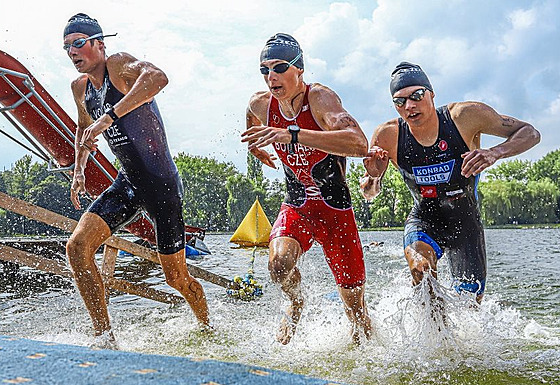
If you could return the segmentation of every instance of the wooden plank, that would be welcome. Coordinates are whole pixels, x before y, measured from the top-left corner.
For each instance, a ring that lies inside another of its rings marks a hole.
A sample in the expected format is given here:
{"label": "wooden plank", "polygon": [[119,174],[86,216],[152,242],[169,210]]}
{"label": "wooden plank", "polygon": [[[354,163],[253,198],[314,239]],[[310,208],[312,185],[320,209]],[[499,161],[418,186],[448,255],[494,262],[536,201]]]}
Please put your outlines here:
{"label": "wooden plank", "polygon": [[77,221],[74,220],[40,207],[10,196],[0,191],[0,207],[24,216],[28,218],[42,222],[65,231],[72,232],[77,225]]}
{"label": "wooden plank", "polygon": [[102,270],[101,268],[101,273],[104,279],[104,281],[108,279],[113,277],[115,268],[116,260],[118,253],[118,249],[112,247],[105,244],[104,248]]}
{"label": "wooden plank", "polygon": [[[5,261],[12,262],[50,273],[57,274],[69,278],[74,278],[71,270],[62,262],[41,257],[34,254],[10,247],[4,245],[0,245],[0,259]],[[184,301],[183,297],[178,296],[154,289],[143,283],[132,283],[124,280],[111,277],[107,277],[104,281],[106,287],[120,291],[125,293],[137,295],[157,301],[165,303],[175,304]]]}
{"label": "wooden plank", "polygon": [[[13,197],[0,191],[0,207],[35,220],[42,222],[65,231],[72,232],[77,225],[77,221],[63,216],[43,208]],[[112,236],[103,243],[119,250],[123,250],[135,255],[159,264],[159,258],[156,251],[142,246],[130,241],[114,236]],[[203,279],[209,282],[225,288],[236,288],[237,284],[226,278],[196,266],[186,263],[190,273],[193,277]]]}
{"label": "wooden plank", "polygon": [[184,301],[183,297],[161,291],[154,289],[143,283],[132,283],[121,279],[113,278],[108,278],[105,283],[107,287],[126,293],[144,297],[157,301],[165,303],[174,304],[179,303]]}
{"label": "wooden plank", "polygon": [[70,278],[74,278],[70,269],[62,262],[37,256],[34,254],[17,249],[4,245],[0,245],[0,259],[7,261],[25,265],[30,267],[36,269]]}

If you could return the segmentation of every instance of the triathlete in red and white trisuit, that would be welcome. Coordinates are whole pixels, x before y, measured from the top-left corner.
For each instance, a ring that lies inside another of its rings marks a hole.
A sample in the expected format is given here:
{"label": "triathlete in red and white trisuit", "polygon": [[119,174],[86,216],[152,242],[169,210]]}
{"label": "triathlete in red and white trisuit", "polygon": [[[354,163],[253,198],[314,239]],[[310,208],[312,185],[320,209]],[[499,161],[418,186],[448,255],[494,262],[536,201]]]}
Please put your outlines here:
{"label": "triathlete in red and white trisuit", "polygon": [[[314,239],[322,245],[327,261],[334,275],[337,284],[347,288],[352,288],[363,284],[365,280],[365,273],[362,248],[351,204],[350,193],[345,180],[346,158],[328,153],[299,144],[273,143],[274,148],[283,165],[286,177],[287,194],[271,233],[271,239],[281,236],[286,236],[296,239],[304,252],[310,249]],[[301,111],[295,118],[289,119],[283,115],[275,98],[271,96],[268,112],[268,126],[287,128],[290,125],[297,125],[302,130],[322,130],[313,117],[309,107],[308,95],[311,85],[307,85]]]}
{"label": "triathlete in red and white trisuit", "polygon": [[[242,142],[246,142],[251,153],[267,166],[276,168],[275,159],[280,158],[285,170],[287,185],[287,196],[273,228],[269,245],[269,260],[268,267],[272,281],[278,284],[290,302],[281,323],[277,339],[283,344],[289,343],[301,317],[305,300],[301,288],[301,274],[297,265],[302,254],[309,249],[314,240],[322,245],[328,263],[335,277],[339,294],[352,327],[351,335],[354,342],[359,343],[362,330],[366,338],[371,338],[372,327],[364,297],[364,286],[365,278],[363,256],[351,204],[349,191],[345,181],[345,156],[361,157],[367,155],[367,140],[357,121],[345,110],[339,97],[334,91],[318,83],[307,85],[303,79],[304,68],[303,53],[299,44],[291,35],[278,33],[268,39],[260,55],[260,72],[269,90],[255,92],[249,102],[246,118],[247,129],[242,135]],[[274,146],[277,156],[265,150],[270,145]]]}

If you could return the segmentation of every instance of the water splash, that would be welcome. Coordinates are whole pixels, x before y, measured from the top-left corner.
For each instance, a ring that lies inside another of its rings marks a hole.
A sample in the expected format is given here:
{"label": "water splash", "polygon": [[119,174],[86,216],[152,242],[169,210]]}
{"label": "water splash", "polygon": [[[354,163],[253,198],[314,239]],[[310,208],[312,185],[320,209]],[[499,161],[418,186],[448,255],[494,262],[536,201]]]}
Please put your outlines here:
{"label": "water splash", "polygon": [[[439,281],[427,276],[420,285],[413,287],[400,244],[387,242],[366,252],[368,279],[366,286],[366,300],[376,328],[376,337],[358,347],[351,344],[350,327],[330,272],[319,248],[313,247],[300,262],[306,306],[294,337],[288,346],[279,345],[275,338],[281,317],[288,303],[278,288],[269,281],[266,250],[260,251],[255,260],[255,275],[263,285],[264,296],[254,302],[240,302],[227,297],[225,291],[206,285],[208,300],[215,331],[210,335],[201,332],[188,306],[173,307],[126,295],[113,296],[109,305],[113,327],[121,350],[217,359],[266,366],[353,384],[406,383],[433,384],[525,383],[554,382],[560,375],[560,328],[549,326],[511,306],[504,305],[506,297],[498,290],[487,294],[480,306],[470,294],[460,295],[450,288],[451,279],[446,271],[445,260],[440,264]],[[0,321],[0,334],[9,334],[55,342],[88,345],[92,342],[90,321],[78,293],[71,289],[55,289],[23,298],[2,300],[2,317]],[[209,243],[216,255],[196,263],[226,276],[238,274],[251,255],[251,251],[229,250],[222,239],[209,237]],[[145,273],[150,283],[164,285],[160,270]]]}

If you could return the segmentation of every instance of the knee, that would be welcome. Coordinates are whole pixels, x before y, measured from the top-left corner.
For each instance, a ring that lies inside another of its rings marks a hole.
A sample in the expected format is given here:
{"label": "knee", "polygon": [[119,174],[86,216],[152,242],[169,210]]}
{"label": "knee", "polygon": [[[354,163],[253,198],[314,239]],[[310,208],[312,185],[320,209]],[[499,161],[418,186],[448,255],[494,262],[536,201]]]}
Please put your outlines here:
{"label": "knee", "polygon": [[415,285],[421,282],[424,277],[424,274],[428,272],[432,272],[432,274],[435,274],[435,267],[432,266],[429,260],[424,258],[420,258],[412,261],[409,264],[411,274]]}
{"label": "knee", "polygon": [[414,285],[420,282],[426,272],[432,272],[435,277],[437,266],[437,258],[435,253],[431,247],[422,243],[417,243],[415,247],[409,246],[405,248],[405,254],[413,279]]}
{"label": "knee", "polygon": [[298,242],[294,239],[284,237],[273,239],[270,245],[270,250],[268,268],[272,281],[276,283],[282,283],[292,277],[295,271],[297,273],[296,264],[298,259],[302,252],[302,250]]}
{"label": "knee", "polygon": [[167,271],[165,275],[166,283],[171,287],[181,292],[187,287],[187,280],[185,276],[181,275],[179,271],[173,270],[169,271]]}
{"label": "knee", "polygon": [[273,254],[270,258],[268,266],[269,271],[270,275],[272,281],[276,283],[281,283],[288,279],[293,270],[295,265],[291,263],[289,259],[282,255],[277,254]]}
{"label": "knee", "polygon": [[412,261],[411,260],[410,267],[411,272],[418,274],[422,274],[431,270],[432,269],[431,265],[428,260],[424,258],[420,258]]}
{"label": "knee", "polygon": [[84,270],[88,265],[86,261],[85,255],[85,251],[87,247],[86,243],[78,238],[72,237],[67,241],[66,248],[66,252],[68,259],[68,261],[74,271],[79,270]]}

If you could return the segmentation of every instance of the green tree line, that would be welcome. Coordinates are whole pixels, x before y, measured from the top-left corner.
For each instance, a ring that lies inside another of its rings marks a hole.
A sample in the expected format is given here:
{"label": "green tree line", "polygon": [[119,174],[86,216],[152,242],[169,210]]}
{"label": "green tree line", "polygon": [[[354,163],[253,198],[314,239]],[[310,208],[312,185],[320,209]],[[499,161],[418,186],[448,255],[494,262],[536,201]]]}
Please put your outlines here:
{"label": "green tree line", "polygon": [[[202,227],[210,231],[230,231],[235,230],[257,197],[270,221],[274,220],[285,195],[284,181],[264,177],[261,163],[249,153],[247,160],[247,174],[241,173],[231,162],[220,162],[214,159],[180,153],[174,158],[182,180],[184,189],[184,204],[183,213],[187,224]],[[479,202],[485,225],[530,224],[542,224],[557,223],[560,217],[560,150],[556,150],[536,161],[508,160],[487,170],[479,185]],[[82,213],[74,209],[69,200],[70,181],[60,175],[48,173],[46,164],[32,162],[31,156],[26,156],[16,161],[11,169],[0,172],[0,191],[77,220]],[[393,166],[389,167],[385,175],[381,194],[371,202],[366,202],[360,194],[359,179],[364,173],[363,165],[357,162],[350,164],[347,175],[358,226],[363,229],[381,227],[402,226],[412,204],[412,199],[399,173]],[[11,212],[0,209],[0,236],[27,234],[59,234],[58,230],[44,224],[29,220]]]}

